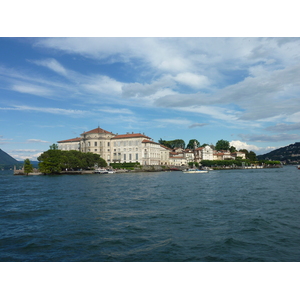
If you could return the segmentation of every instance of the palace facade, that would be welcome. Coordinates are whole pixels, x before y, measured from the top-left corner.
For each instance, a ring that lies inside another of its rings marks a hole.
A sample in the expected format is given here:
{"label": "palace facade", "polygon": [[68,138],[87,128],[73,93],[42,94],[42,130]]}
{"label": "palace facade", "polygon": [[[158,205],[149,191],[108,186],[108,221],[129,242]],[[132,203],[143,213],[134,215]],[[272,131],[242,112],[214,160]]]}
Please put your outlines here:
{"label": "palace facade", "polygon": [[127,162],[137,162],[143,165],[164,165],[179,166],[186,165],[190,162],[201,162],[201,160],[220,160],[240,158],[245,158],[245,153],[239,152],[231,153],[228,151],[223,151],[219,152],[213,149],[213,146],[208,146],[191,149],[184,149],[178,148],[173,150],[166,147],[155,142],[149,137],[144,134],[138,133],[114,134],[99,127],[83,133],[79,137],[66,140],[58,141],[58,149],[66,151],[75,150],[83,152],[90,152],[98,154],[109,164],[118,162],[122,163]]}

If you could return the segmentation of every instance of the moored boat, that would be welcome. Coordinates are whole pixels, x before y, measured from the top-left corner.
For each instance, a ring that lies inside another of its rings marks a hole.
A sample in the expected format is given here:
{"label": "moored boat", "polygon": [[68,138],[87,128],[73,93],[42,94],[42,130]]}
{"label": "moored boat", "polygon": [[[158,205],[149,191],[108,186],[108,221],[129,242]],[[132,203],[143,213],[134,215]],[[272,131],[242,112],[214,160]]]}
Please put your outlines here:
{"label": "moored boat", "polygon": [[101,168],[97,169],[93,172],[96,174],[108,174],[108,171],[105,169],[99,169]]}
{"label": "moored boat", "polygon": [[188,169],[186,170],[181,171],[184,173],[208,173],[208,170],[204,170],[194,169]]}
{"label": "moored boat", "polygon": [[94,173],[97,174],[112,174],[116,173],[116,171],[109,169],[103,169],[99,168],[95,170]]}

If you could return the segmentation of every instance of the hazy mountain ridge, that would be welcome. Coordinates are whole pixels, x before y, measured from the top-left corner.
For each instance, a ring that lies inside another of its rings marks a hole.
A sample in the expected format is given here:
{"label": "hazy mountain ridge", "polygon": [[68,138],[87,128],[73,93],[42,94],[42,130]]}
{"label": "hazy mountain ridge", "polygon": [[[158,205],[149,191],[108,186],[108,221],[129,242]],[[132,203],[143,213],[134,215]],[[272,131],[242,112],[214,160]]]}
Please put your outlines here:
{"label": "hazy mountain ridge", "polygon": [[260,160],[276,160],[284,162],[288,164],[296,164],[300,163],[300,142],[296,142],[296,143],[274,150],[266,154],[256,156]]}
{"label": "hazy mountain ridge", "polygon": [[1,149],[0,150],[0,165],[9,165],[19,163],[18,161],[5,152]]}

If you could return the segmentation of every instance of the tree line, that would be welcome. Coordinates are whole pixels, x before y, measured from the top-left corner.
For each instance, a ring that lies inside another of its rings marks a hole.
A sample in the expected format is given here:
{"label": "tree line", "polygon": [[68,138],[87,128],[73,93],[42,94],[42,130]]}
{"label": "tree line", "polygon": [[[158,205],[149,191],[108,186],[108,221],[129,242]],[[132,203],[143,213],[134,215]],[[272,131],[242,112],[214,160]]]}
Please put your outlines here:
{"label": "tree line", "polygon": [[58,150],[55,144],[53,144],[48,151],[44,152],[38,157],[39,165],[40,172],[47,174],[58,174],[66,170],[75,170],[92,169],[96,166],[101,167],[106,167],[107,165],[106,161],[97,154],[89,152],[85,153],[78,151],[74,150],[66,151]]}
{"label": "tree line", "polygon": [[[201,145],[199,141],[196,139],[191,139],[187,145],[186,146],[184,140],[180,139],[178,139],[167,141],[160,138],[159,143],[160,144],[167,147],[171,149],[179,148],[186,149],[194,149],[194,145],[196,144],[196,147],[204,147],[208,145],[209,144],[203,144]],[[238,151],[234,146],[230,146],[230,142],[226,140],[220,139],[222,140],[218,140],[215,146],[211,145],[215,150],[220,151],[230,151],[231,153],[236,152]],[[248,159],[251,161],[256,161],[257,159],[255,152],[246,150],[247,149],[240,149],[239,151],[245,153],[246,155],[246,159]]]}

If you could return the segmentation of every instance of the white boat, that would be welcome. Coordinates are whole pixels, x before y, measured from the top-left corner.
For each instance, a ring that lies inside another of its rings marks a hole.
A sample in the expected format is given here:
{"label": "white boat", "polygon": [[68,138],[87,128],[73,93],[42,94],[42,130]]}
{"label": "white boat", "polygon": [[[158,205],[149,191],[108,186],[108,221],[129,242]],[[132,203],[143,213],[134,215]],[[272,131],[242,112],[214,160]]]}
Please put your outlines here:
{"label": "white boat", "polygon": [[208,173],[208,170],[204,170],[194,169],[188,169],[186,170],[181,171],[184,173]]}
{"label": "white boat", "polygon": [[99,169],[101,168],[97,169],[94,171],[94,173],[99,174],[108,174],[108,171],[105,169]]}
{"label": "white boat", "polygon": [[103,169],[99,168],[95,170],[94,173],[99,174],[112,174],[116,173],[116,171],[108,169]]}

